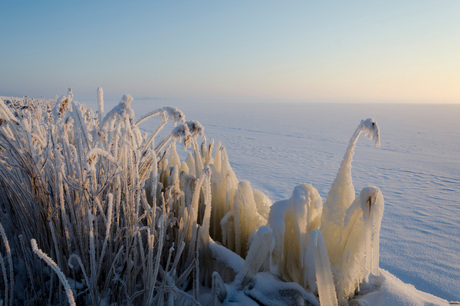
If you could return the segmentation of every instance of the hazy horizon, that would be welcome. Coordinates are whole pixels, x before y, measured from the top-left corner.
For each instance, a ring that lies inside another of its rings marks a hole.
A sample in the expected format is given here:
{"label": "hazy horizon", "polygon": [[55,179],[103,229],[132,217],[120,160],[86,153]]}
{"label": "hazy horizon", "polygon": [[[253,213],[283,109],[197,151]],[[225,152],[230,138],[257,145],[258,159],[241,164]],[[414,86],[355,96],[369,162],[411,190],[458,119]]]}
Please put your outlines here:
{"label": "hazy horizon", "polygon": [[228,2],[125,2],[121,1],[101,2],[82,1],[77,4],[51,1],[0,2],[0,9],[3,13],[0,30],[3,46],[0,50],[0,95],[10,96],[52,97],[66,93],[68,87],[72,87],[78,101],[95,100],[97,86],[103,87],[107,99],[118,100],[126,92],[138,99],[147,97],[178,101],[255,102],[286,101],[301,103],[309,102],[358,103],[460,103],[460,18],[460,1],[422,1],[388,1],[376,3],[361,1],[319,3],[315,2],[299,2],[295,4],[255,1],[250,3]]}

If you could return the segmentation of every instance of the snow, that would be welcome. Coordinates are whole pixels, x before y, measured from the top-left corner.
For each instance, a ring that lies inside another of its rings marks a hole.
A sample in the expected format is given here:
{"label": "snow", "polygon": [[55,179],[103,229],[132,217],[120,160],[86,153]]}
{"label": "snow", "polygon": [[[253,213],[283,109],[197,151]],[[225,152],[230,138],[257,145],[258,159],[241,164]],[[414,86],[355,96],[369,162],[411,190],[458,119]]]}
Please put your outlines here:
{"label": "snow", "polygon": [[[381,148],[375,148],[369,141],[362,139],[358,142],[353,163],[353,182],[357,190],[372,185],[379,187],[385,199],[385,212],[383,216],[380,240],[380,267],[418,289],[451,301],[460,300],[460,256],[460,226],[458,222],[460,215],[460,159],[459,129],[456,122],[460,116],[460,105],[448,105],[320,104],[295,105],[291,104],[225,104],[173,103],[189,117],[198,120],[206,129],[206,136],[221,141],[228,153],[232,167],[239,179],[249,180],[254,188],[265,192],[273,202],[288,198],[294,186],[304,183],[311,183],[325,199],[337,172],[350,136],[361,119],[373,116],[381,127]],[[160,106],[147,101],[138,101],[132,104],[138,115]],[[172,104],[166,101],[161,104]]]}
{"label": "snow", "polygon": [[226,248],[221,245],[211,241],[209,244],[209,246],[213,255],[220,263],[224,264],[228,267],[230,268],[236,273],[242,269],[244,265],[244,261],[240,256],[235,253],[231,252]]}
{"label": "snow", "polygon": [[446,305],[448,302],[430,294],[419,291],[412,285],[403,283],[402,281],[387,271],[382,269],[380,271],[380,276],[371,279],[370,283],[367,288],[362,288],[363,291],[370,290],[373,291],[357,296],[349,303],[351,304],[355,301],[359,303],[359,305],[433,305]]}

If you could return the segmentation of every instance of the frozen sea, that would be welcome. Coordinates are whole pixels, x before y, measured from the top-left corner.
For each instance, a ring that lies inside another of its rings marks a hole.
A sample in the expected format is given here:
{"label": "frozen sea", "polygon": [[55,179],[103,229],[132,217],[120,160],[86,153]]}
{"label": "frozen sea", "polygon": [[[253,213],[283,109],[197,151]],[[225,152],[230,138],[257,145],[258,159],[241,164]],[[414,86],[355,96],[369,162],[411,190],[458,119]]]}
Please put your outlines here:
{"label": "frozen sea", "polygon": [[[290,197],[294,187],[302,183],[310,183],[317,188],[324,200],[335,177],[351,136],[362,119],[373,117],[379,123],[381,134],[381,147],[377,148],[365,137],[361,137],[355,152],[352,174],[357,194],[365,186],[374,185],[381,189],[385,199],[385,210],[381,229],[380,266],[418,289],[449,300],[460,301],[460,105],[338,104],[238,104],[163,103],[159,101],[134,100],[133,105],[137,116],[165,105],[176,106],[183,110],[188,120],[197,120],[203,124],[207,138],[221,141],[227,150],[231,164],[239,180],[249,180],[254,188],[265,192],[273,202]],[[143,127],[149,130],[149,122]]]}

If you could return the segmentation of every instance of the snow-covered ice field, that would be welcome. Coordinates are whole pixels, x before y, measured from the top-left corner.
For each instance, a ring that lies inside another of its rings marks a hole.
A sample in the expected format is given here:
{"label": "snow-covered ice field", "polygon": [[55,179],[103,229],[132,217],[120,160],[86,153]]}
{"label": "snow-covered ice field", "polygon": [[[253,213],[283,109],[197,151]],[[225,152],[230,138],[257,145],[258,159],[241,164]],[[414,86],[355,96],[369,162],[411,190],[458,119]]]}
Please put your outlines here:
{"label": "snow-covered ice field", "polygon": [[226,148],[233,168],[239,180],[249,180],[254,188],[262,190],[274,201],[290,197],[294,187],[301,183],[310,183],[317,188],[324,200],[340,165],[349,140],[361,119],[374,117],[380,126],[381,134],[381,147],[377,148],[365,138],[360,139],[355,154],[352,171],[356,192],[369,185],[380,187],[385,199],[385,209],[381,230],[380,267],[389,271],[406,283],[410,283],[418,289],[449,300],[460,301],[460,128],[457,121],[460,116],[460,105],[308,104],[210,104],[170,103],[162,101],[136,100],[132,104],[138,116],[161,106],[171,104],[182,109],[188,119],[197,120],[203,124],[206,136],[221,141]]}

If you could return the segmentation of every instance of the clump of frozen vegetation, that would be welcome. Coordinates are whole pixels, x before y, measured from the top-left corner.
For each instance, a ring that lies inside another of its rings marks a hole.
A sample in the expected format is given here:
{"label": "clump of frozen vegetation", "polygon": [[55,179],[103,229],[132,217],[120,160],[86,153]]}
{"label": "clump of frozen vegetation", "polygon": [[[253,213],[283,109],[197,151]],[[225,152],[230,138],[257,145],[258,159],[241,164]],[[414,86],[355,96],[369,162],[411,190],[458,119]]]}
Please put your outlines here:
{"label": "clump of frozen vegetation", "polygon": [[[351,177],[351,161],[358,137],[363,133],[379,144],[378,125],[371,119],[363,120],[353,136],[337,176],[324,204],[317,190],[311,184],[302,184],[294,188],[291,198],[273,204],[265,194],[252,188],[249,182],[238,180],[231,167],[225,148],[219,143],[207,142],[203,128],[197,121],[186,121],[183,113],[175,107],[162,107],[136,120],[131,105],[133,98],[126,94],[117,106],[104,115],[103,90],[98,88],[98,109],[96,113],[73,100],[72,90],[57,100],[10,99],[0,100],[0,185],[2,249],[0,253],[1,285],[0,298],[4,304],[22,303],[49,304],[145,304],[253,303],[268,304],[345,304],[371,276],[379,274],[379,234],[384,205],[382,194],[377,187],[365,187],[356,199]],[[160,123],[151,134],[141,132],[139,125],[153,117],[160,117]],[[177,143],[185,149],[187,158],[181,159],[177,151]]]}

